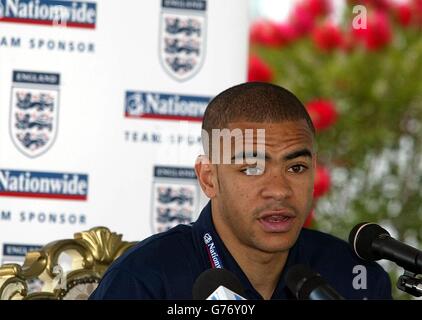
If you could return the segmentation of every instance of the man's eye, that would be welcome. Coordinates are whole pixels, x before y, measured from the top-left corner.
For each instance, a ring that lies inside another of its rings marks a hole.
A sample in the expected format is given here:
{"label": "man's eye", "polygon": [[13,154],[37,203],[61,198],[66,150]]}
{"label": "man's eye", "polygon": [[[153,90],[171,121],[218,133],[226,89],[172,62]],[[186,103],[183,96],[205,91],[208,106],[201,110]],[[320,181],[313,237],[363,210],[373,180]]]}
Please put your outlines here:
{"label": "man's eye", "polygon": [[290,172],[297,173],[301,173],[307,169],[307,167],[303,165],[295,165],[291,167],[287,170]]}
{"label": "man's eye", "polygon": [[259,167],[249,167],[244,169],[243,168],[242,172],[249,176],[256,175],[262,175],[264,171],[264,169]]}

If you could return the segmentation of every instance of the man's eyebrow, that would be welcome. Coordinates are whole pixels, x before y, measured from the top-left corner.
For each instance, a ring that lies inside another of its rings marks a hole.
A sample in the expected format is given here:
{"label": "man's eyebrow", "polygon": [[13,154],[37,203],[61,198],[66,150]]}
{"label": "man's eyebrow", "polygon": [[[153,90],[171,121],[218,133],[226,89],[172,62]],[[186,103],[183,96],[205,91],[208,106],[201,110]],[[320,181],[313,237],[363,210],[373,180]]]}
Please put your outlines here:
{"label": "man's eyebrow", "polygon": [[299,150],[298,150],[288,154],[283,157],[284,160],[286,161],[294,159],[300,157],[307,157],[312,158],[312,154],[310,150],[306,148],[303,149]]}
{"label": "man's eyebrow", "polygon": [[[312,158],[312,153],[309,149],[305,148],[293,152],[288,154],[283,157],[283,160],[287,161],[290,160],[300,157],[307,157]],[[258,153],[253,151],[252,155],[253,157],[268,160],[272,159],[271,158],[271,156],[267,154]],[[239,152],[238,154],[234,155],[231,159],[232,161],[236,159],[237,158],[243,159],[247,158],[245,152]]]}

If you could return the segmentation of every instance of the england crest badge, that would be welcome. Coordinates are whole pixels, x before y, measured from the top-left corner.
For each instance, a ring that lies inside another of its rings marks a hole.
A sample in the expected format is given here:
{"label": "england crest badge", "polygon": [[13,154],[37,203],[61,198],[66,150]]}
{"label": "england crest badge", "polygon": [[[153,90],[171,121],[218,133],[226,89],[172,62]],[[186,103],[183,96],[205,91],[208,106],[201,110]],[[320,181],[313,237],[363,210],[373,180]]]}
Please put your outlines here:
{"label": "england crest badge", "polygon": [[190,168],[172,167],[154,166],[154,180],[152,194],[152,229],[154,233],[163,232],[179,224],[189,224],[195,220],[198,214],[199,198],[199,187],[194,170]]}
{"label": "england crest badge", "polygon": [[39,156],[47,151],[54,143],[57,133],[59,101],[59,97],[60,75],[55,73],[46,73],[23,71],[13,71],[13,83],[11,91],[10,118],[9,125],[11,138],[17,149],[25,155],[32,158]]}
{"label": "england crest badge", "polygon": [[160,17],[160,29],[159,50],[160,60],[163,67],[170,76],[179,81],[184,81],[194,76],[201,69],[205,56],[206,30],[206,9],[207,4],[206,0],[162,0],[162,11]]}

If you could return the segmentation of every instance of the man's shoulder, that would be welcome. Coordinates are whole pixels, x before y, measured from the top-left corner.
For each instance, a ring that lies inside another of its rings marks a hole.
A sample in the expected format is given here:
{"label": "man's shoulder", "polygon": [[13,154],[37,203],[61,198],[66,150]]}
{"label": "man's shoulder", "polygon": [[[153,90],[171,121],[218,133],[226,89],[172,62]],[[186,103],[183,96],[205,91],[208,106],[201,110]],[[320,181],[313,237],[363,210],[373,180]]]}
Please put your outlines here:
{"label": "man's shoulder", "polygon": [[[195,253],[193,241],[192,228],[187,225],[179,225],[165,232],[153,235],[140,242],[128,250],[111,265],[107,270],[95,292],[92,294],[91,299],[160,299],[175,296],[179,296],[185,298],[189,298],[191,293],[191,288],[193,284],[192,275],[198,269],[193,258]],[[186,283],[190,290],[186,290]]]}
{"label": "man's shoulder", "polygon": [[355,264],[359,263],[363,263],[365,262],[356,256],[347,242],[333,235],[320,231],[304,228],[300,235],[300,240],[303,250],[305,250],[309,259],[320,259],[328,261],[334,259],[335,261],[348,262]]}
{"label": "man's shoulder", "polygon": [[[349,244],[345,241],[332,235],[319,231],[308,229],[303,229],[299,239],[301,250],[305,256],[310,266],[320,273],[324,279],[328,280],[332,285],[336,284],[338,290],[346,297],[350,299],[361,299],[363,296],[371,299],[387,299],[391,298],[391,286],[388,274],[378,263],[361,260],[352,250]],[[355,285],[361,281],[365,280],[364,290],[356,290]]]}
{"label": "man's shoulder", "polygon": [[305,252],[310,264],[324,264],[331,265],[333,270],[338,269],[345,269],[354,272],[363,266],[368,272],[374,276],[379,276],[384,277],[386,273],[382,267],[376,262],[365,261],[359,258],[353,251],[348,242],[345,241],[335,236],[320,231],[308,229],[302,229],[301,236],[302,247]]}
{"label": "man's shoulder", "polygon": [[301,240],[305,242],[307,246],[318,248],[322,247],[325,248],[329,247],[330,248],[334,247],[346,249],[350,248],[347,242],[337,237],[327,233],[320,231],[311,229],[303,228],[300,234]]}
{"label": "man's shoulder", "polygon": [[180,260],[180,256],[186,255],[193,250],[192,227],[188,225],[179,225],[164,232],[153,235],[141,241],[127,251],[113,263],[109,270],[118,269],[123,269],[129,271],[135,271],[141,268],[150,267],[154,269],[157,265],[161,265],[171,261],[175,262]]}

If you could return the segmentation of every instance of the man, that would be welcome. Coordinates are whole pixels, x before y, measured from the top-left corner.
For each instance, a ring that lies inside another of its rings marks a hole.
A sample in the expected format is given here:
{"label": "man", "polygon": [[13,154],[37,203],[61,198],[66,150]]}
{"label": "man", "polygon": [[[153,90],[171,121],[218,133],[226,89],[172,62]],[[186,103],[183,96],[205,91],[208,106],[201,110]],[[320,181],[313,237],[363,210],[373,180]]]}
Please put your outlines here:
{"label": "man", "polygon": [[[347,243],[330,235],[301,228],[311,209],[316,160],[315,149],[315,131],[311,120],[302,103],[290,92],[280,87],[264,83],[246,83],[227,89],[212,100],[206,110],[203,122],[203,138],[205,153],[194,166],[202,190],[211,200],[202,211],[197,221],[190,226],[180,225],[166,232],[154,235],[141,242],[118,259],[107,271],[91,299],[192,299],[192,287],[198,276],[208,268],[221,267],[234,273],[243,284],[246,299],[286,299],[294,297],[285,286],[284,274],[292,265],[304,264],[322,275],[332,287],[347,299],[391,299],[391,284],[385,271],[377,263],[365,263],[354,256]],[[223,149],[216,147],[225,136],[213,136],[217,129],[232,133]],[[361,286],[356,286],[354,267],[360,265],[366,269],[366,277],[360,278]],[[229,149],[229,163],[220,163],[221,157]],[[246,151],[236,154],[239,140]],[[264,140],[258,134],[263,128],[265,132]],[[252,129],[252,135],[246,135],[247,129]]]}

